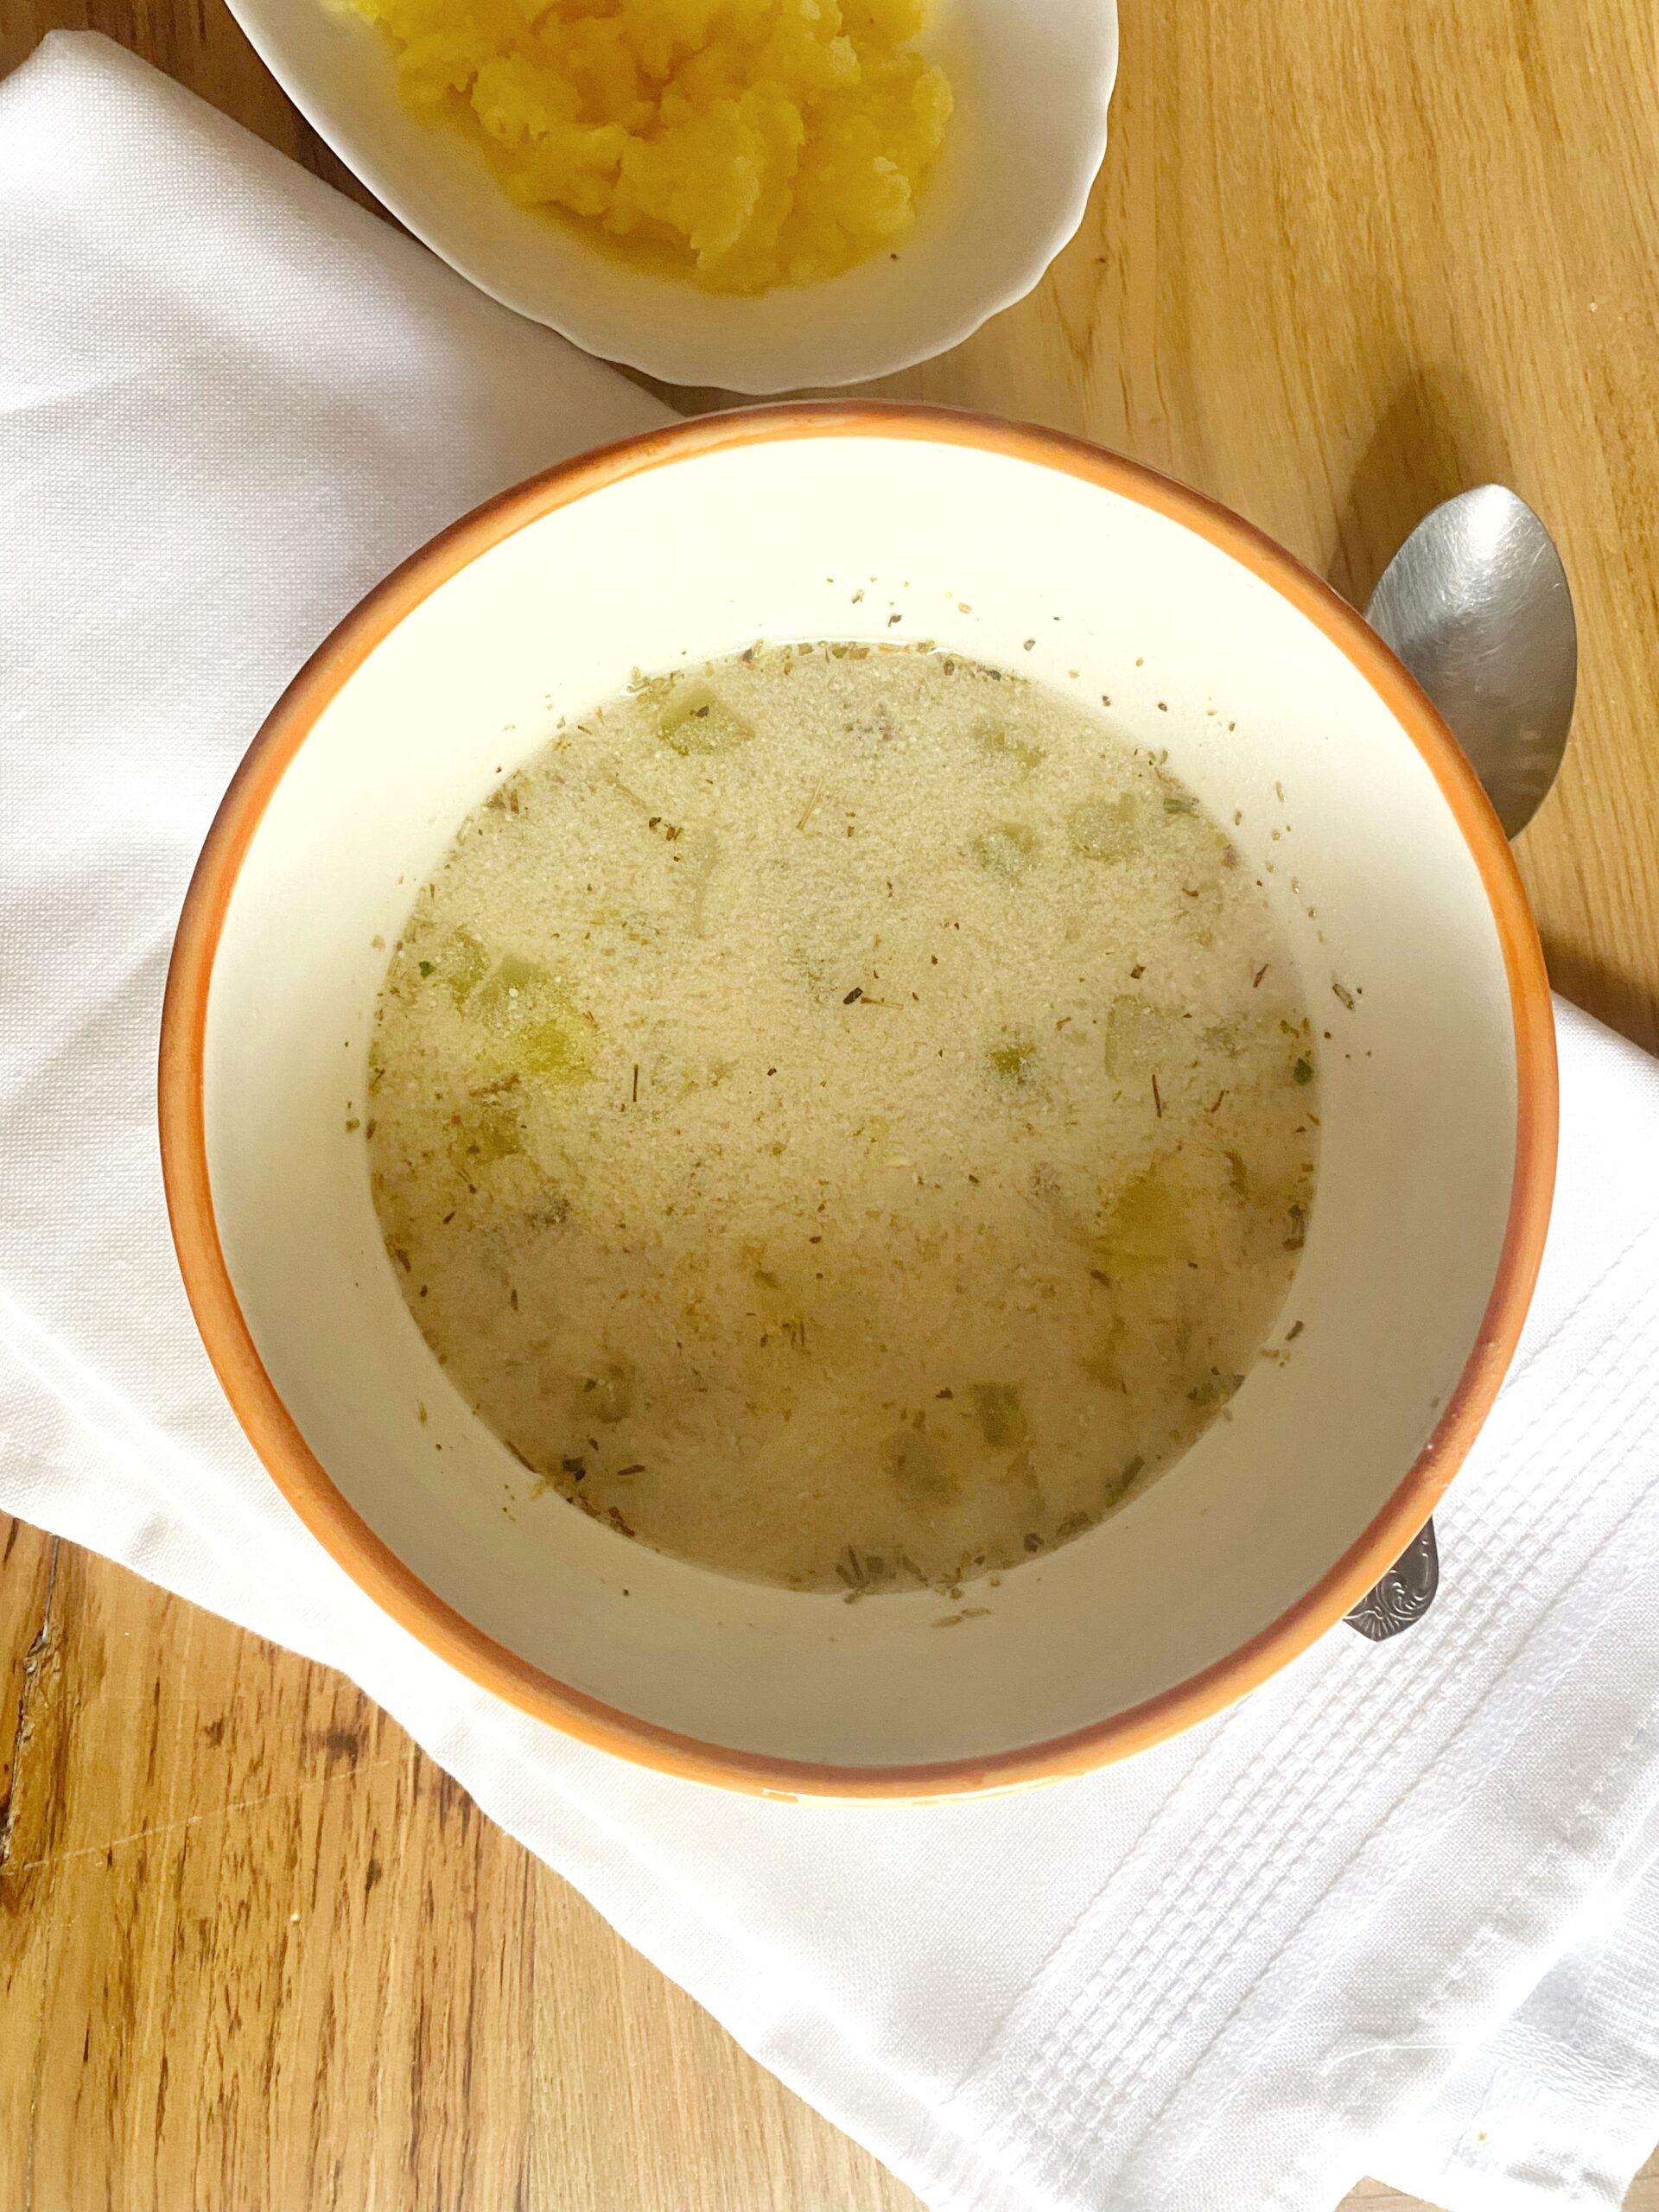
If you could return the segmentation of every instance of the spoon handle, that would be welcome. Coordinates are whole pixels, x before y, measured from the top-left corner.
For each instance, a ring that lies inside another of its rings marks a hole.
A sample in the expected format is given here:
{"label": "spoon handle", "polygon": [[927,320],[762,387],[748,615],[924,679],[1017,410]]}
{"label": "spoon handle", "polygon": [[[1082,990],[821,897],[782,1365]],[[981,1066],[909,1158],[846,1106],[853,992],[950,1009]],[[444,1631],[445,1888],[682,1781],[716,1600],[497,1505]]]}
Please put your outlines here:
{"label": "spoon handle", "polygon": [[1427,1611],[1435,1595],[1439,1580],[1438,1548],[1432,1519],[1428,1521],[1395,1564],[1344,1618],[1357,1632],[1375,1642],[1384,1641],[1410,1626]]}

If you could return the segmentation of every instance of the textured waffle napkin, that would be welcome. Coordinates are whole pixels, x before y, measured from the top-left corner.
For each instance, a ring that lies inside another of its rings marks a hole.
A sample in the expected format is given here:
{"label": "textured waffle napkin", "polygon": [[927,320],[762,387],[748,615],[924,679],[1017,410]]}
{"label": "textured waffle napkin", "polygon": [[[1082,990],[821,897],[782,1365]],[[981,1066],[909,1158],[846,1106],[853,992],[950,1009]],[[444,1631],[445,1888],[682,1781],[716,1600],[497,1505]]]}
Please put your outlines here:
{"label": "textured waffle napkin", "polygon": [[915,1810],[748,1802],[639,1771],[549,1732],[454,1676],[364,1599],[304,1532],[257,1464],[220,1400],[179,1291],[163,1215],[151,1113],[157,1015],[172,925],[198,843],[235,760],[288,674],[367,584],[461,509],[568,451],[661,419],[636,389],[488,303],[414,247],[101,40],[55,36],[0,92],[0,1504],[355,1677],[518,1838],[558,1868],[754,2052],[943,2208],[1324,2208],[1367,2170],[1458,2209],[1612,2203],[1659,2131],[1659,1069],[1564,1007],[1561,1190],[1541,1291],[1515,1375],[1440,1521],[1447,1586],[1421,1626],[1380,1648],[1339,1629],[1230,1714],[1112,1772],[1018,1798]]}

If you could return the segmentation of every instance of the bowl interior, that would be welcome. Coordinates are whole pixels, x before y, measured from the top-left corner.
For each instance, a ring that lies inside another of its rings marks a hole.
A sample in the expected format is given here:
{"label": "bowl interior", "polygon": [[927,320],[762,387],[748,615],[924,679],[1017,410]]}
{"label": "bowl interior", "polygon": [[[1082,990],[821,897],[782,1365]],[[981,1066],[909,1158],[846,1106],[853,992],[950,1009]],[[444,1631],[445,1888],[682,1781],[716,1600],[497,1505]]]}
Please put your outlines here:
{"label": "bowl interior", "polygon": [[416,119],[397,100],[391,45],[340,0],[235,0],[233,12],[257,52],[309,122],[405,226],[486,293],[601,355],[675,383],[760,393],[868,379],[943,351],[1031,289],[1077,226],[1103,154],[1117,44],[1114,0],[939,0],[924,45],[950,73],[958,102],[939,169],[895,260],[883,255],[828,283],[745,299],[711,294],[606,257],[570,229],[510,202],[467,136]]}
{"label": "bowl interior", "polygon": [[[747,1754],[890,1770],[998,1758],[1121,1715],[1224,1663],[1310,1593],[1390,1503],[1458,1389],[1500,1271],[1517,1154],[1517,1042],[1504,944],[1459,810],[1362,664],[1248,562],[1158,506],[1127,470],[1116,487],[961,428],[870,415],[830,435],[788,427],[671,435],[644,455],[504,510],[511,532],[446,575],[484,531],[432,557],[436,586],[374,644],[372,620],[323,663],[341,682],[276,781],[235,878],[212,968],[202,1081],[211,1198],[231,1281],[270,1382],[338,1492],[412,1573],[477,1630],[556,1681],[644,1722]],[[546,1496],[449,1387],[404,1308],[376,1225],[361,1132],[367,1036],[389,945],[463,815],[554,728],[647,671],[771,639],[925,637],[1092,698],[1109,692],[1120,728],[1160,744],[1260,872],[1286,922],[1322,1043],[1322,1173],[1300,1270],[1278,1332],[1287,1356],[1258,1364],[1224,1419],[1148,1494],[1084,1538],[969,1593],[985,1613],[938,1634],[944,1604],[927,1592],[852,1604],[753,1586],[656,1555]]]}

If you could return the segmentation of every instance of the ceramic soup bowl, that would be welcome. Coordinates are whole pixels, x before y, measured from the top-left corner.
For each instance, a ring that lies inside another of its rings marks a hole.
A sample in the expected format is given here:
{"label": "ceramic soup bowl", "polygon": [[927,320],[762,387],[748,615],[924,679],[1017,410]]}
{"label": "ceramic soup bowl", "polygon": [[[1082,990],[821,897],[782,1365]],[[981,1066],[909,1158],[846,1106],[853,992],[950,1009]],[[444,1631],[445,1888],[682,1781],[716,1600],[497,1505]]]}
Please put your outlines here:
{"label": "ceramic soup bowl", "polygon": [[[573,1734],[664,1770],[773,1793],[919,1797],[1012,1786],[1083,1770],[1166,1736],[1245,1693],[1338,1620],[1409,1541],[1452,1475],[1491,1404],[1520,1330],[1543,1238],[1554,1158],[1554,1037],[1541,950],[1506,842],[1475,780],[1421,693],[1358,617],[1289,556],[1232,514],[1130,463],[1060,437],[969,416],[868,405],[778,408],[683,424],[555,469],[461,520],[371,593],[296,677],[246,757],[211,832],[182,917],[166,1002],[160,1111],[176,1245],[202,1334],[233,1406],[283,1491],[340,1565],[420,1639],[484,1685]],[[389,946],[465,814],[553,730],[647,671],[770,639],[923,638],[1112,705],[1120,728],[1158,745],[1262,874],[1289,933],[1321,1042],[1322,1169],[1300,1269],[1275,1336],[1294,1356],[1259,1363],[1221,1420],[1159,1482],[1091,1533],[965,1593],[982,1611],[943,1635],[931,1592],[847,1602],[745,1583],[652,1553],[553,1496],[530,1500],[530,1477],[448,1384],[407,1311],[379,1236],[362,1131],[349,1128]]]}

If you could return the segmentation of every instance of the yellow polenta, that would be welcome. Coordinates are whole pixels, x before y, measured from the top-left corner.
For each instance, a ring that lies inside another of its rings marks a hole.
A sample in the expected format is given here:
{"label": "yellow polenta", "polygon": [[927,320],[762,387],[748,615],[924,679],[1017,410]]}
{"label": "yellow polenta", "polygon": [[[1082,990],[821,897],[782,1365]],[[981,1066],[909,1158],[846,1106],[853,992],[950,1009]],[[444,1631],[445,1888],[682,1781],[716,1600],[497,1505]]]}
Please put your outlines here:
{"label": "yellow polenta", "polygon": [[745,292],[827,277],[887,246],[913,221],[917,191],[938,152],[953,102],[949,81],[912,48],[926,0],[352,0],[392,37],[404,98],[416,107],[451,114],[485,137],[496,172],[516,200],[586,218],[613,238],[666,249],[709,286]]}

